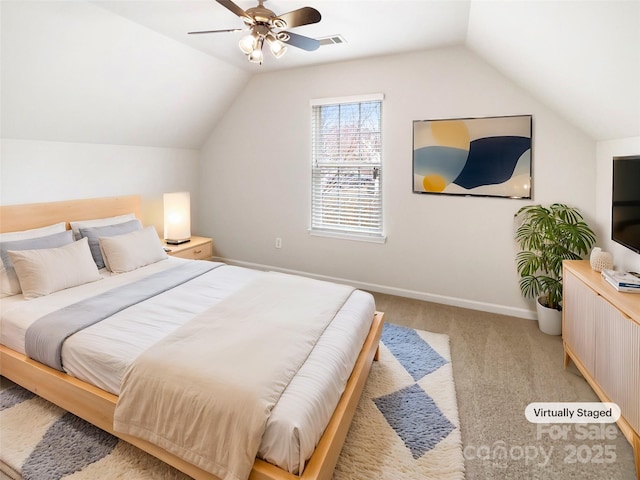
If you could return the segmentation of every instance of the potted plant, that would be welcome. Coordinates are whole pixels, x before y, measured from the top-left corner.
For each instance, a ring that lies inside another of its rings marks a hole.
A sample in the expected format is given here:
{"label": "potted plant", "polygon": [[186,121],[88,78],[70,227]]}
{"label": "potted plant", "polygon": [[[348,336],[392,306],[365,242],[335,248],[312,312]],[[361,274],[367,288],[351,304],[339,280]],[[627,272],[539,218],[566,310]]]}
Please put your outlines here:
{"label": "potted plant", "polygon": [[562,285],[562,260],[580,259],[589,252],[596,240],[595,234],[586,223],[578,209],[563,204],[555,203],[547,207],[540,205],[530,205],[520,208],[514,216],[520,223],[514,236],[521,250],[516,255],[517,270],[520,276],[519,286],[524,297],[537,299],[538,320],[541,331],[553,335],[561,335]]}

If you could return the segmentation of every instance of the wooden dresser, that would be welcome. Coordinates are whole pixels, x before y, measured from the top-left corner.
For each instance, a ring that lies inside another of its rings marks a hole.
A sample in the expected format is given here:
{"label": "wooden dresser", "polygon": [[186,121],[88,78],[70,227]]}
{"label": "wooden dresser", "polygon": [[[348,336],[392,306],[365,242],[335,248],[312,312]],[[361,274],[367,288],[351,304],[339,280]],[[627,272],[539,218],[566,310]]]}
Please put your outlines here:
{"label": "wooden dresser", "polygon": [[619,292],[605,281],[598,272],[592,270],[588,261],[565,261],[563,265],[563,326],[562,331],[565,356],[565,367],[572,360],[601,400],[618,404],[622,413],[617,425],[634,448],[636,474],[640,479],[640,294]]}
{"label": "wooden dresser", "polygon": [[213,244],[211,238],[204,237],[192,236],[190,241],[179,245],[170,245],[163,242],[163,247],[169,250],[167,253],[169,255],[187,259],[204,260],[209,260],[213,255]]}

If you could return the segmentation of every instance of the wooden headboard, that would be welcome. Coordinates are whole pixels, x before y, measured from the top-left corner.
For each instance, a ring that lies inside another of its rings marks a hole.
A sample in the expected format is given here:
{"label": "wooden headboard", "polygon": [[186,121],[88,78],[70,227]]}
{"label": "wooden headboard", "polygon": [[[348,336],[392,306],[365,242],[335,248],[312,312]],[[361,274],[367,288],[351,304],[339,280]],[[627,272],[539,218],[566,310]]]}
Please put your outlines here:
{"label": "wooden headboard", "polygon": [[41,227],[65,221],[69,229],[68,222],[93,219],[133,213],[140,219],[140,206],[141,202],[139,194],[126,196],[72,200],[55,202],[0,206],[0,233],[24,230]]}

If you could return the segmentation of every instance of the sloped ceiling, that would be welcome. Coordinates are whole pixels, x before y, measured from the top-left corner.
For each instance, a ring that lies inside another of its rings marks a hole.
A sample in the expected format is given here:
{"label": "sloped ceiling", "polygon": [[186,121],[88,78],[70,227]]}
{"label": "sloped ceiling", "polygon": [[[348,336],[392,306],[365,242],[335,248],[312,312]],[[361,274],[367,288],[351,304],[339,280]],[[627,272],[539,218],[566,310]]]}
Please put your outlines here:
{"label": "sloped ceiling", "polygon": [[74,1],[17,2],[1,1],[1,53],[2,57],[1,90],[1,134],[6,138],[198,149],[211,132],[217,120],[246,83],[249,73],[86,2]]}
{"label": "sloped ceiling", "polygon": [[640,135],[640,1],[539,1],[495,2],[475,1],[471,3],[466,45],[517,83],[523,86],[596,140],[622,138]]}
{"label": "sloped ceiling", "polygon": [[[12,138],[185,148],[199,148],[227,108],[252,75],[268,71],[454,45],[464,45],[597,140],[640,136],[640,1],[507,1],[313,0],[268,0],[266,6],[279,13],[310,5],[320,10],[323,17],[321,23],[297,28],[295,32],[315,38],[339,34],[346,40],[345,44],[324,46],[314,53],[292,48],[278,60],[266,53],[263,66],[250,64],[236,46],[242,33],[189,36],[186,31],[243,27],[239,19],[213,0],[43,1],[0,1],[2,70],[1,83],[1,137]],[[245,9],[255,5],[255,0],[236,0]]]}

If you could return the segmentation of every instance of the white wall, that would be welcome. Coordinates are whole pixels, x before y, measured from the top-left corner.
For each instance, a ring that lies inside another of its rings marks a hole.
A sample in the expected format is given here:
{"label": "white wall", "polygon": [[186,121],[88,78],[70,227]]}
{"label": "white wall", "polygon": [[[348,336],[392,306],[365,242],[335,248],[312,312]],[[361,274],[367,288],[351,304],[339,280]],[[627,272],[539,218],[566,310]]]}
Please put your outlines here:
{"label": "white wall", "polygon": [[621,245],[611,240],[611,222],[612,170],[612,158],[615,156],[636,155],[640,154],[640,137],[631,137],[629,138],[598,142],[597,147],[597,179],[596,190],[597,220],[605,232],[600,236],[602,250],[611,252],[614,259],[615,268],[626,271],[640,271],[640,255]]}
{"label": "white wall", "polygon": [[[521,298],[514,261],[513,214],[527,201],[511,199],[422,195],[412,194],[412,120],[522,114],[534,114],[534,203],[566,202],[581,209],[591,224],[595,219],[595,142],[561,118],[463,47],[446,49],[255,75],[222,119],[203,148],[200,184],[200,234],[213,236],[217,255],[226,259],[346,280],[361,287],[456,305],[533,318],[532,303]],[[386,243],[381,245],[308,235],[310,203],[310,99],[384,92],[383,114],[384,196]],[[282,237],[283,249],[274,249],[274,237]]]}
{"label": "white wall", "polygon": [[161,232],[163,226],[162,193],[174,191],[191,191],[197,197],[199,152],[195,150],[91,144],[2,139],[0,143],[0,204],[4,205],[135,194],[140,194],[142,198],[142,221],[148,225],[154,224]]}
{"label": "white wall", "polygon": [[86,1],[0,1],[0,36],[2,58],[0,99],[2,106],[0,113],[3,138],[103,144],[138,145],[171,148],[199,149],[235,95],[247,81],[250,74]]}

